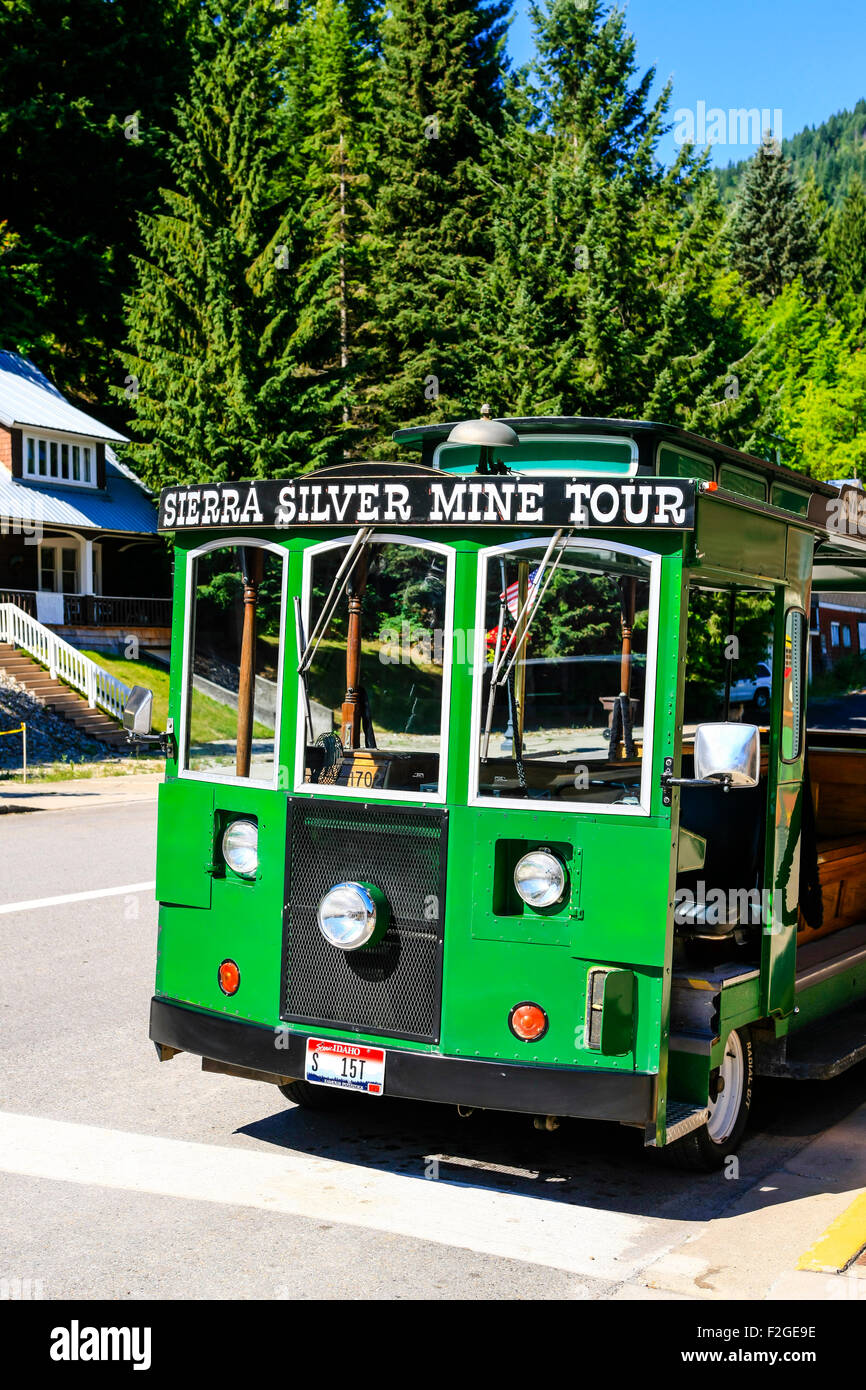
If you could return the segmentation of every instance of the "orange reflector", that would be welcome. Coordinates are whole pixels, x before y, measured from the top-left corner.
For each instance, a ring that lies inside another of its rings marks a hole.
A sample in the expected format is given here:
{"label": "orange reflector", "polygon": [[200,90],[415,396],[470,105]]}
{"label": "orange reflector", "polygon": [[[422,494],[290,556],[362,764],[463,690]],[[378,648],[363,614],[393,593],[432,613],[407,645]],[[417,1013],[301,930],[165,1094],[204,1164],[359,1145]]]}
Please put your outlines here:
{"label": "orange reflector", "polygon": [[227,995],[233,995],[237,992],[240,982],[240,972],[236,963],[230,959],[226,959],[220,964],[218,972],[218,980],[221,990]]}
{"label": "orange reflector", "polygon": [[718,483],[714,481],[709,481],[704,484],[705,490],[711,492],[718,490]]}
{"label": "orange reflector", "polygon": [[544,1010],[537,1004],[530,1002],[523,1002],[514,1007],[509,1016],[509,1025],[513,1033],[522,1040],[529,1041],[537,1040],[547,1031],[548,1019]]}

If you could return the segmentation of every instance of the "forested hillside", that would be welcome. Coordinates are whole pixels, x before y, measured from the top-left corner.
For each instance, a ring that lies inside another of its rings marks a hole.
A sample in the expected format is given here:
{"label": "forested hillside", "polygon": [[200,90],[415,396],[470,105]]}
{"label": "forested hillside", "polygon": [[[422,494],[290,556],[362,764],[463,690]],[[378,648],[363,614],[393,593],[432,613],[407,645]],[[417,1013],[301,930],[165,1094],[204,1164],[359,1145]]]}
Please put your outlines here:
{"label": "forested hillside", "polygon": [[[830,206],[839,207],[853,177],[866,183],[866,98],[857,102],[853,110],[836,113],[817,126],[808,127],[790,138],[783,140],[783,153],[791,161],[795,175],[802,181],[812,176]],[[733,201],[749,161],[739,161],[715,172],[723,200],[728,204]]]}
{"label": "forested hillside", "polygon": [[866,193],[856,175],[858,114],[841,118],[835,152],[826,126],[798,137],[798,164],[768,142],[743,171],[729,205],[702,152],[684,147],[672,167],[661,161],[661,141],[671,118],[669,89],[654,100],[654,72],[643,68],[624,14],[602,0],[538,0],[531,8],[537,58],[526,71],[513,72],[505,56],[508,0],[394,0],[385,10],[363,0],[157,0],[144,7],[124,0],[18,0],[0,5],[0,338],[4,347],[21,348],[62,385],[131,435],[128,458],[149,482],[285,475],[352,457],[393,454],[390,432],[399,425],[475,414],[486,399],[496,413],[648,416],[681,424],[825,477],[865,472]]}

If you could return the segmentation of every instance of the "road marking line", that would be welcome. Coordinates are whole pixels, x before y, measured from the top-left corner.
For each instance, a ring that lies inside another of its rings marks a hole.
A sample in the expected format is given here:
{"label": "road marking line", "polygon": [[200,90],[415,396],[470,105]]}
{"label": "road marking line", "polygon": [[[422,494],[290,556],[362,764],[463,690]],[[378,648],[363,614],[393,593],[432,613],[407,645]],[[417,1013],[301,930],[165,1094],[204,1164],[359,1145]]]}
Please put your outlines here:
{"label": "road marking line", "polygon": [[680,1242],[692,1227],[688,1221],[667,1222],[558,1201],[490,1190],[484,1187],[424,1179],[424,1159],[419,1156],[417,1177],[331,1160],[290,1149],[267,1152],[255,1149],[221,1147],[3,1112],[0,1116],[0,1170],[37,1178],[264,1210],[291,1216],[355,1226],[619,1282],[629,1280],[656,1255]]}
{"label": "road marking line", "polygon": [[17,902],[0,905],[0,914],[11,913],[107,897],[155,890],[155,880],[139,883],[86,891]]}
{"label": "road marking line", "polygon": [[829,1273],[841,1273],[866,1246],[866,1193],[862,1193],[852,1203],[827,1229],[799,1259],[796,1269]]}

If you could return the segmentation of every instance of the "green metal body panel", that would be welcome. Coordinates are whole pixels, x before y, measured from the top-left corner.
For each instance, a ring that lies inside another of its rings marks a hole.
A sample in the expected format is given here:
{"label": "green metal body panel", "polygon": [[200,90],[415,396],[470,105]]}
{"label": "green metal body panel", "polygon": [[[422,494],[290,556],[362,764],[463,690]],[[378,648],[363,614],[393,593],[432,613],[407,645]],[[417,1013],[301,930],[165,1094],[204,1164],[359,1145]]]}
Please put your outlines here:
{"label": "green metal body panel", "polygon": [[763,578],[779,581],[786,578],[786,526],[771,516],[743,508],[722,498],[702,497],[699,501],[695,539],[696,555],[717,570],[736,577]]}
{"label": "green metal body panel", "polygon": [[796,992],[796,1011],[790,1020],[788,1031],[792,1034],[832,1013],[845,1008],[866,996],[866,965],[861,962],[812,986]]}
{"label": "green metal body panel", "polygon": [[[679,769],[689,577],[766,586],[776,595],[776,651],[783,650],[785,610],[808,605],[812,535],[794,525],[711,494],[699,496],[695,536],[676,533],[604,534],[602,544],[635,543],[662,555],[651,809],[649,816],[599,815],[573,808],[561,812],[467,804],[471,749],[468,735],[473,673],[468,662],[454,661],[448,701],[452,712],[446,794],[449,828],[441,1038],[435,1045],[325,1028],[324,1034],[421,1052],[658,1075],[657,1142],[664,1143],[679,797],[663,806],[660,780],[666,757]],[[314,795],[293,790],[298,691],[292,598],[300,594],[303,551],[341,533],[260,533],[290,552],[277,789],[179,775],[171,759],[161,793],[157,887],[161,908],[156,994],[165,999],[279,1029],[279,1020],[288,798]],[[772,885],[772,920],[764,925],[759,977],[724,989],[720,1035],[710,1054],[670,1054],[674,1098],[705,1104],[711,1069],[718,1065],[728,1030],[773,1015],[783,1025],[794,1009],[797,871],[803,763],[781,764],[779,750],[782,680],[777,662],[770,717],[767,882]],[[504,885],[520,852],[552,844],[565,859],[571,884],[561,908],[544,915],[514,908]],[[435,539],[456,551],[454,630],[476,627],[477,551],[532,534],[500,529],[436,531]],[[179,729],[188,551],[219,535],[201,532],[177,536],[170,714]],[[248,815],[258,820],[260,865],[254,882],[244,882],[220,866],[217,841],[229,818]],[[601,1052],[590,1049],[585,1033],[587,975],[595,965],[616,968]],[[548,1032],[536,1043],[519,1043],[507,1025],[508,1012],[516,1001],[539,1001],[551,1019]],[[866,988],[862,972],[856,985],[846,978],[802,1005],[798,1022],[846,1002],[854,988]],[[221,992],[216,970],[227,956],[241,968],[241,989],[230,999]]]}

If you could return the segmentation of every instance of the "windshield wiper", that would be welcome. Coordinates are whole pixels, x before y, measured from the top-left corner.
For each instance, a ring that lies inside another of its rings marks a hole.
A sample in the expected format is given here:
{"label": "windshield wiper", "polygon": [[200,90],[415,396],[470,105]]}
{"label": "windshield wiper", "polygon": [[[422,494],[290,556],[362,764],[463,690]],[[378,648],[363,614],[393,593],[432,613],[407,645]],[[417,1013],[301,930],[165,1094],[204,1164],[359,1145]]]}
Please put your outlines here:
{"label": "windshield wiper", "polygon": [[298,669],[301,679],[301,683],[304,701],[304,713],[307,743],[311,745],[315,743],[307,671],[301,668],[306,647],[300,598],[296,596],[294,600],[294,605],[296,624],[296,633],[299,665]]}
{"label": "windshield wiper", "polygon": [[[506,606],[506,587],[504,581],[504,563],[502,562],[502,591],[500,599],[500,611],[482,749],[482,761],[488,761],[489,748],[496,691],[507,681],[520,652],[525,645],[532,624],[551,581],[563,557],[568,542],[573,534],[573,528],[565,536],[561,527],[554,533],[532,583],[528,587],[527,597],[515,620],[514,628],[504,645],[502,641]],[[549,563],[558,544],[560,548],[552,565]]]}
{"label": "windshield wiper", "polygon": [[298,674],[305,678],[320,643],[338,605],[344,594],[365,545],[373,533],[374,527],[365,527],[356,534],[338,571],[314,629],[299,656]]}

